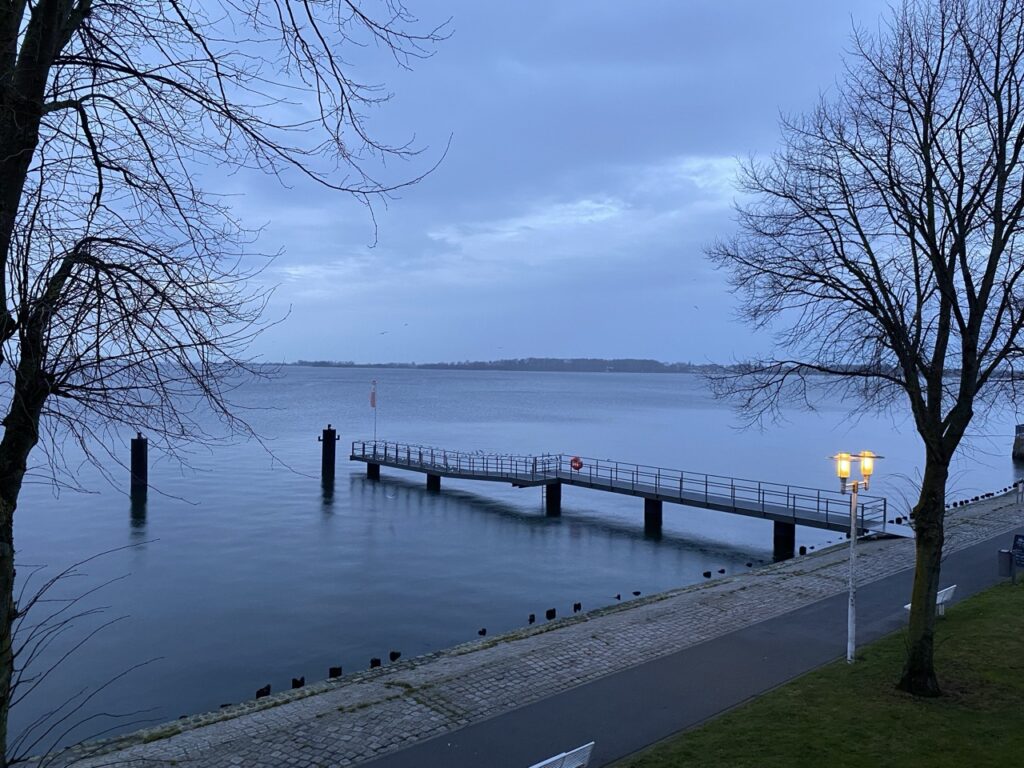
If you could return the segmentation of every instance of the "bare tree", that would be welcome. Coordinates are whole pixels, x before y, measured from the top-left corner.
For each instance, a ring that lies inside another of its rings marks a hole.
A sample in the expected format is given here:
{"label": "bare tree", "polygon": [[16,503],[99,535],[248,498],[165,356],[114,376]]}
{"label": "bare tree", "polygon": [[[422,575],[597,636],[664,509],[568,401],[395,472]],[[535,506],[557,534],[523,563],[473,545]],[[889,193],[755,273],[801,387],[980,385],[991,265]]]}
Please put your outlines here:
{"label": "bare tree", "polygon": [[742,187],[751,196],[739,205],[739,234],[710,248],[710,258],[727,270],[742,299],[744,318],[756,327],[774,326],[784,353],[720,383],[751,413],[765,415],[786,396],[811,397],[811,381],[878,406],[907,403],[924,447],[924,472],[913,515],[916,538],[916,562],[907,657],[899,688],[923,697],[941,694],[933,662],[935,605],[944,539],[944,517],[950,462],[974,417],[988,399],[1013,397],[1021,357],[1024,179],[1024,0],[904,0],[877,33],[855,32],[844,78],[811,114],[782,121],[783,146],[770,160],[746,164]]}
{"label": "bare tree", "polygon": [[200,174],[253,169],[288,178],[300,177],[367,202],[396,188],[374,177],[382,159],[414,154],[410,146],[390,146],[375,140],[365,126],[365,112],[388,97],[376,87],[356,81],[341,52],[377,47],[403,68],[431,53],[446,27],[423,28],[398,0],[212,0],[200,3],[159,0],[0,0],[0,365],[4,414],[0,454],[0,768],[6,767],[7,720],[12,678],[11,626],[20,613],[14,599],[13,518],[29,460],[42,435],[85,443],[115,433],[118,425],[145,429],[166,444],[208,438],[197,411],[210,408],[232,428],[246,429],[232,411],[228,394],[242,375],[258,371],[246,355],[247,344],[259,332],[267,294],[251,280],[264,262],[252,259],[252,234],[233,218],[224,198],[199,186]]}
{"label": "bare tree", "polygon": [[[125,667],[103,681],[96,681],[59,699],[46,689],[46,682],[77,661],[76,655],[95,638],[129,617],[125,615],[108,617],[109,606],[97,605],[93,599],[107,587],[126,578],[126,574],[91,584],[83,568],[97,559],[140,545],[132,544],[87,557],[48,577],[46,566],[18,566],[29,574],[22,578],[17,597],[18,615],[13,628],[14,660],[15,669],[11,689],[11,711],[15,712],[35,698],[34,713],[7,747],[9,763],[17,763],[36,755],[40,765],[48,764],[46,758],[58,752],[63,740],[71,734],[87,733],[91,739],[128,726],[152,722],[152,710],[139,710],[120,712],[88,711],[92,701],[139,669],[161,659],[154,658]],[[39,575],[44,577],[40,585],[30,591],[30,587]],[[87,586],[72,586],[85,578]]]}

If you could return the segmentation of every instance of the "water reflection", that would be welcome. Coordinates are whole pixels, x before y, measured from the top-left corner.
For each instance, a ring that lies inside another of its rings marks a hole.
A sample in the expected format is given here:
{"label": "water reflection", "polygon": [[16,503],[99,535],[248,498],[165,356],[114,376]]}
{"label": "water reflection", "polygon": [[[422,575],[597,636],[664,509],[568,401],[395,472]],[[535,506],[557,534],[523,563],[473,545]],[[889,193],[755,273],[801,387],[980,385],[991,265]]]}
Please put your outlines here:
{"label": "water reflection", "polygon": [[334,476],[330,477],[323,477],[321,481],[322,507],[325,512],[329,512],[333,506],[334,502],[335,484]]}
{"label": "water reflection", "polygon": [[663,530],[660,526],[656,526],[651,524],[645,523],[644,528],[644,538],[651,541],[656,542],[662,541],[664,534]]}
{"label": "water reflection", "polygon": [[[562,517],[547,518],[540,489],[515,489],[506,484],[444,480],[440,494],[426,493],[424,475],[384,470],[381,484],[365,481],[366,466],[339,461],[335,484],[321,484],[322,456],[308,432],[330,418],[355,436],[373,426],[365,397],[369,379],[388,378],[386,429],[399,439],[471,449],[532,453],[570,448],[573,454],[622,457],[637,462],[728,474],[753,465],[780,482],[831,487],[835,444],[877,445],[888,457],[876,492],[890,497],[890,510],[905,511],[893,489],[905,487],[911,500],[924,454],[908,413],[850,420],[837,408],[812,414],[789,412],[785,424],[761,433],[734,433],[731,411],[712,401],[699,377],[572,375],[298,368],[238,392],[259,433],[274,437],[274,451],[286,465],[266,464],[266,454],[251,444],[220,446],[187,470],[156,461],[149,472],[155,490],[152,521],[145,500],[131,505],[130,529],[123,528],[124,495],[108,489],[101,472],[85,471],[78,481],[98,493],[62,495],[57,504],[47,486],[26,486],[17,526],[20,563],[45,562],[62,567],[124,543],[146,543],[89,564],[90,584],[117,578],[95,603],[131,617],[85,647],[77,661],[49,679],[50,695],[13,713],[11,732],[16,734],[59,702],[155,655],[167,660],[138,670],[129,684],[99,692],[80,713],[151,710],[159,720],[216,708],[221,702],[245,700],[268,681],[279,691],[294,677],[323,678],[331,667],[365,668],[367,660],[399,649],[406,658],[475,639],[483,626],[491,636],[541,620],[549,607],[569,616],[577,603],[588,610],[727,574],[771,560],[772,526],[768,521],[666,504],[660,540],[645,536],[643,499],[565,487]],[[1006,486],[1024,467],[1011,468],[1012,414],[995,416],[990,437],[956,464],[956,499]],[[811,549],[842,540],[842,534],[799,528],[796,543]],[[65,650],[54,645],[42,663],[49,664]]]}
{"label": "water reflection", "polygon": [[[482,495],[491,484],[484,484],[480,494],[449,486],[443,488],[440,494],[427,492],[421,483],[391,474],[377,481],[368,480],[360,473],[351,473],[348,493],[353,506],[371,509],[379,504],[397,505],[402,512],[429,517],[439,524],[448,524],[469,514],[479,518],[482,514],[498,523],[513,522],[517,527],[544,536],[551,528],[566,527],[568,536],[572,539],[584,532],[613,539],[654,544],[674,550],[720,556],[733,561],[751,555],[756,562],[765,563],[764,549],[747,547],[704,538],[690,533],[663,529],[659,531],[644,528],[642,499],[633,499],[638,503],[632,520],[617,520],[602,516],[591,509],[568,506],[563,498],[562,514],[558,517],[546,516],[539,489],[521,489],[525,502],[535,492],[535,506],[518,506]],[[676,505],[675,512],[685,516],[687,508]],[[772,530],[768,527],[765,550],[769,545]],[[666,524],[673,519],[670,511],[665,517]],[[484,520],[476,520],[473,525],[483,525]],[[725,513],[703,513],[720,515],[726,517]]]}
{"label": "water reflection", "polygon": [[147,499],[146,494],[135,494],[131,496],[130,505],[130,524],[134,534],[145,530],[147,519]]}

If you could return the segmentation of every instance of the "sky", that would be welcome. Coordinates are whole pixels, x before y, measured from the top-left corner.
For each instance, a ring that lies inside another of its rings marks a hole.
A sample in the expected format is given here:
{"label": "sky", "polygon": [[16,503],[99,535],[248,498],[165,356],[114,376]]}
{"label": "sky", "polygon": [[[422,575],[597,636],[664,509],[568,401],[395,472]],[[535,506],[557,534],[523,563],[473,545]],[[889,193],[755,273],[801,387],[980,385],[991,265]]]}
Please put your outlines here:
{"label": "sky", "polygon": [[806,111],[837,85],[853,24],[876,28],[888,6],[883,0],[647,0],[635,3],[589,0],[482,2],[478,0],[407,0],[406,5],[429,26],[451,17],[451,36],[409,72],[392,66],[384,53],[360,52],[358,77],[384,83],[394,98],[368,116],[370,131],[389,142],[412,140],[423,153],[388,170],[411,179],[444,157],[434,172],[370,214],[358,201],[297,183],[286,188],[270,177],[243,178],[233,191],[235,212],[247,225],[264,227],[260,249],[281,252],[262,278],[276,289],[267,317],[284,319],[258,339],[252,350],[270,362],[318,359],[366,362],[428,362],[530,357],[638,357],[668,361],[731,362],[771,351],[771,334],[754,334],[737,320],[727,278],[708,263],[703,248],[732,232],[737,162],[771,153],[779,141],[778,116]]}

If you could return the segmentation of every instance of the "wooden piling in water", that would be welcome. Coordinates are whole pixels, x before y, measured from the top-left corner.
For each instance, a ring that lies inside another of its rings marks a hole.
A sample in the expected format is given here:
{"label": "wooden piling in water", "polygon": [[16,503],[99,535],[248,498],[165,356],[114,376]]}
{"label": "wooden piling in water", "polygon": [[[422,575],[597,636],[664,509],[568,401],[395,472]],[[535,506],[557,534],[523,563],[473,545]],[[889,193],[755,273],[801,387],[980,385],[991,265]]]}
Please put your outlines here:
{"label": "wooden piling in water", "polygon": [[329,480],[333,480],[335,476],[336,452],[336,444],[339,439],[335,430],[329,423],[318,439],[322,444],[322,467],[321,471],[322,479]]}
{"label": "wooden piling in water", "polygon": [[1024,424],[1016,424],[1015,437],[1012,452],[1012,459],[1016,462],[1024,462]]}
{"label": "wooden piling in water", "polygon": [[141,501],[145,499],[148,491],[148,439],[142,436],[142,432],[138,432],[136,437],[131,440],[131,464],[130,468],[131,478],[130,495],[133,500]]}

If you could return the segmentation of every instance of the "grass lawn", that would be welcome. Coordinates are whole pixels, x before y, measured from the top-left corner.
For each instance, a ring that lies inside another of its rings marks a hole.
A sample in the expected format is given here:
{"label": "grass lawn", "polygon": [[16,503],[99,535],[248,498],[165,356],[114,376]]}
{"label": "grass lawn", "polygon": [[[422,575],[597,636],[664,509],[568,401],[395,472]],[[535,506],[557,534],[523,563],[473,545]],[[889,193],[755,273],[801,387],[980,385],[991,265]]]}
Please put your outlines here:
{"label": "grass lawn", "polygon": [[863,649],[864,660],[851,666],[840,660],[771,692],[706,724],[617,763],[615,768],[664,768],[680,766],[744,766],[792,768],[796,766],[922,766],[935,767],[1024,766],[1024,584],[1014,587],[1005,583],[951,608],[938,622],[936,658],[943,698],[921,701],[895,690],[905,653],[905,635],[901,631]]}

